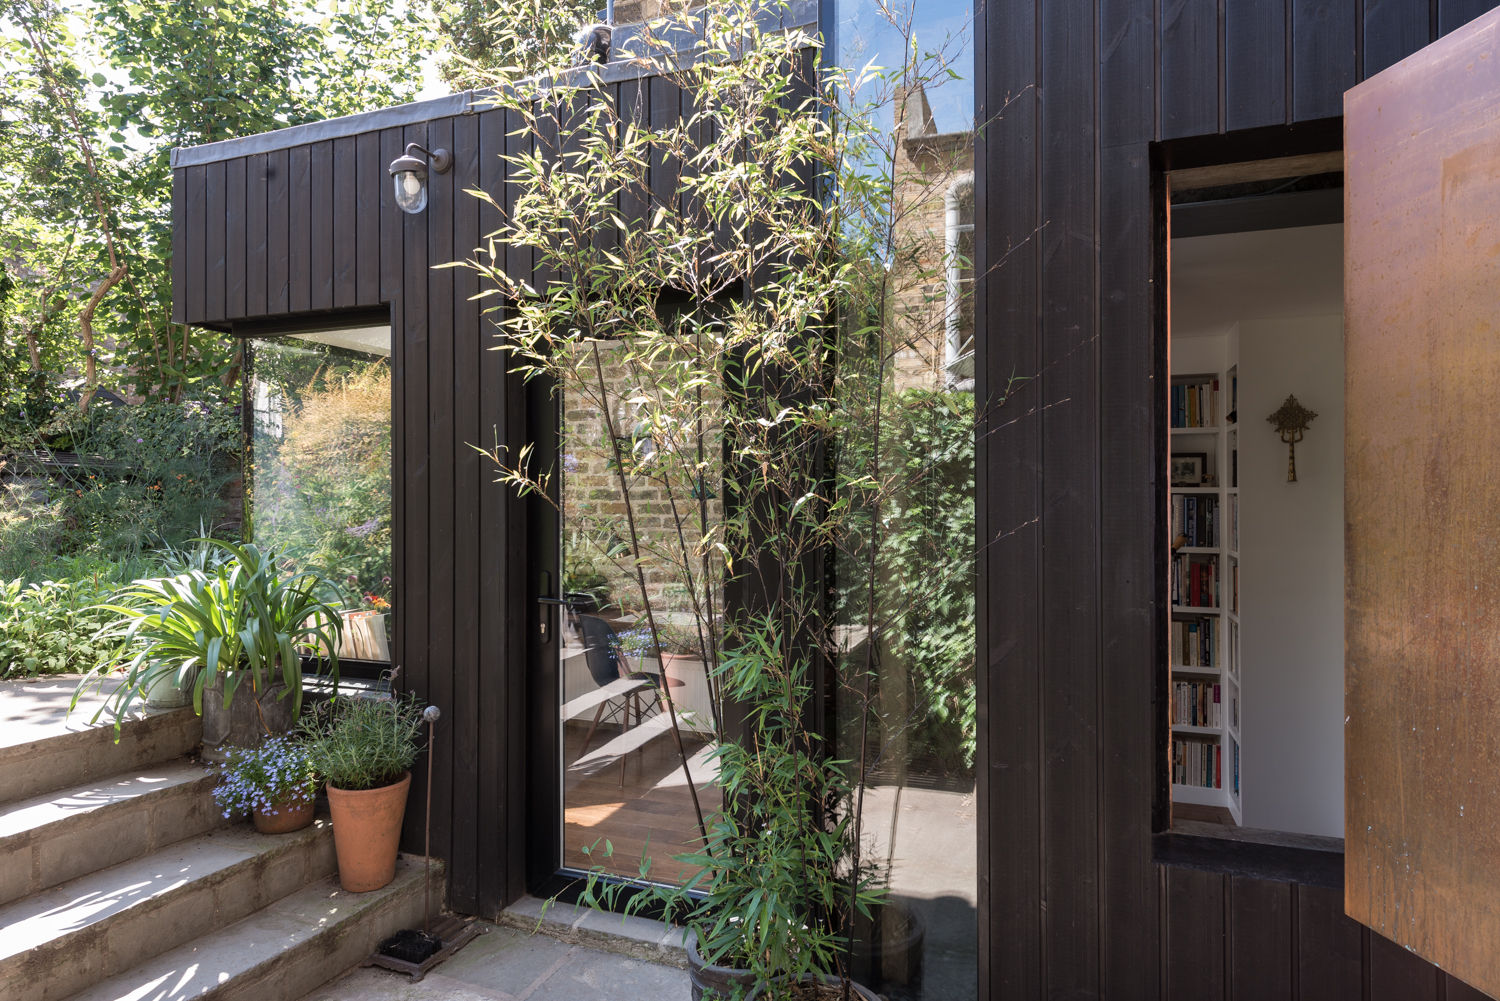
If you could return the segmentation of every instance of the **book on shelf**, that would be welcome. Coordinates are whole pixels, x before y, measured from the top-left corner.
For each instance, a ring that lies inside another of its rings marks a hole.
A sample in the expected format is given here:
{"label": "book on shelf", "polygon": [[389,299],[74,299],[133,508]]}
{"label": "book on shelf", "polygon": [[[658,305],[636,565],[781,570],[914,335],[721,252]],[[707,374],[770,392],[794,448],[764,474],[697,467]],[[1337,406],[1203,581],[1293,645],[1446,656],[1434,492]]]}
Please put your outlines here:
{"label": "book on shelf", "polygon": [[[1173,780],[1176,784],[1206,788],[1222,788],[1222,750],[1218,741],[1174,737],[1172,746]],[[1237,754],[1235,760],[1235,777],[1237,783]]]}
{"label": "book on shelf", "polygon": [[1199,381],[1175,383],[1171,388],[1171,402],[1172,428],[1205,427],[1215,427],[1219,424],[1220,384],[1216,377]]}
{"label": "book on shelf", "polygon": [[1222,699],[1222,688],[1218,682],[1178,680],[1173,683],[1173,725],[1218,728],[1223,726]]}
{"label": "book on shelf", "polygon": [[1216,648],[1217,627],[1214,620],[1207,618],[1171,621],[1170,628],[1171,662],[1175,665],[1191,668],[1213,668],[1217,667]]}
{"label": "book on shelf", "polygon": [[1185,537],[1187,547],[1217,547],[1219,543],[1219,512],[1218,497],[1211,495],[1174,495],[1171,499],[1171,521],[1169,538]]}
{"label": "book on shelf", "polygon": [[1172,604],[1179,607],[1218,608],[1219,590],[1217,556],[1210,554],[1179,553],[1172,559],[1169,590]]}

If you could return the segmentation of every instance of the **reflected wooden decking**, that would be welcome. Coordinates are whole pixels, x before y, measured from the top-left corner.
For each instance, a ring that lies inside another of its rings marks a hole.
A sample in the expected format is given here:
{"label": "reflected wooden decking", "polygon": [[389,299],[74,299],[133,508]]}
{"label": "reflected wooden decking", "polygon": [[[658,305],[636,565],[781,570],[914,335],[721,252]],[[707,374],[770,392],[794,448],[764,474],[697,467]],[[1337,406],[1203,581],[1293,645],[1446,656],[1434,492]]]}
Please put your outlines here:
{"label": "reflected wooden decking", "polygon": [[[671,856],[695,849],[699,836],[691,799],[673,738],[667,733],[626,754],[623,787],[618,759],[599,760],[594,753],[601,742],[597,734],[583,767],[571,767],[578,761],[588,720],[573,720],[564,728],[564,760],[569,766],[565,771],[563,865],[586,870],[595,866],[623,875],[638,876],[643,853],[652,860],[648,875],[653,881],[681,883],[697,870],[673,860]],[[702,739],[684,734],[692,775],[705,814],[720,806],[711,763],[706,760],[707,745]],[[605,856],[605,839],[613,846],[613,855]],[[606,741],[618,731],[603,731]]]}

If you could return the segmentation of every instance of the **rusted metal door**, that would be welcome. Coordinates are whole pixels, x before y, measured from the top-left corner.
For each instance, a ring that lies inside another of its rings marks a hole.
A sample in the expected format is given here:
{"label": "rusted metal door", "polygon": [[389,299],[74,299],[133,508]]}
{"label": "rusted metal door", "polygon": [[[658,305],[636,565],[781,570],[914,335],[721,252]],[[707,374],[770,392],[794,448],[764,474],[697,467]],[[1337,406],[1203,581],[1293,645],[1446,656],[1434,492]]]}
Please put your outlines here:
{"label": "rusted metal door", "polygon": [[1495,10],[1346,93],[1346,909],[1349,915],[1489,994],[1500,996],[1500,330],[1500,11]]}

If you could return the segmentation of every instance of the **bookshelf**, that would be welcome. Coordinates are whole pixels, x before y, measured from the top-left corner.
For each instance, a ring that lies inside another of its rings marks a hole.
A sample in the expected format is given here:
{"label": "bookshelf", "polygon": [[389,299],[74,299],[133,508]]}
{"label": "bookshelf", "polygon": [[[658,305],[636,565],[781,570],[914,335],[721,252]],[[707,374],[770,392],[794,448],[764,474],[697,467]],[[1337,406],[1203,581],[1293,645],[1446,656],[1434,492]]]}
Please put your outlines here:
{"label": "bookshelf", "polygon": [[1173,544],[1169,569],[1169,669],[1171,689],[1171,788],[1174,802],[1226,808],[1236,823],[1241,822],[1239,601],[1238,380],[1237,364],[1230,364],[1217,371],[1172,374],[1169,405],[1170,437],[1169,537]]}

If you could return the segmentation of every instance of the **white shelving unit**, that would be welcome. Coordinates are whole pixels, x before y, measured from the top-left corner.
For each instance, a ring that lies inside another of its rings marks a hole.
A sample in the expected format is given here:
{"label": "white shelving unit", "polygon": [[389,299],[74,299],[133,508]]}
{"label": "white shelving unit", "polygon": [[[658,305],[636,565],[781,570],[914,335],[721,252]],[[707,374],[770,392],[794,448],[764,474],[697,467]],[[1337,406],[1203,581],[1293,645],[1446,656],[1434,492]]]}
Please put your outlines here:
{"label": "white shelving unit", "polygon": [[1171,590],[1169,663],[1172,692],[1172,798],[1176,802],[1227,808],[1236,823],[1241,822],[1239,769],[1240,707],[1239,604],[1238,600],[1237,365],[1231,364],[1223,371],[1172,374],[1170,446],[1175,474],[1183,457],[1198,460],[1203,480],[1190,486],[1176,476],[1170,489],[1169,534],[1174,546],[1169,569]]}

